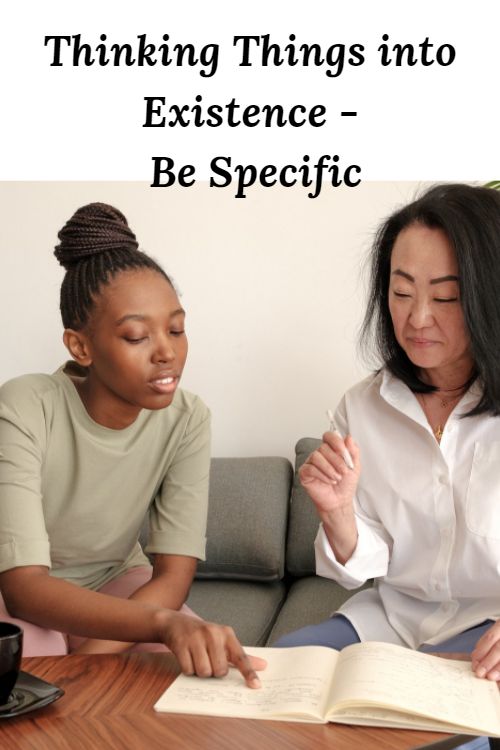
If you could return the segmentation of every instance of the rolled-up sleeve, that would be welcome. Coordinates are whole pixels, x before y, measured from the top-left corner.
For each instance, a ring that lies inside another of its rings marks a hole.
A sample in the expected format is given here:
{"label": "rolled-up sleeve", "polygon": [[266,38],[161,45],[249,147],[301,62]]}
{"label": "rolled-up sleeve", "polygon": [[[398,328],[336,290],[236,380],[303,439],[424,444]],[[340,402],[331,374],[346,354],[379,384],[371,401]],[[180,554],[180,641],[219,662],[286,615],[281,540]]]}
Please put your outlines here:
{"label": "rolled-up sleeve", "polygon": [[42,446],[38,434],[22,419],[23,418],[2,399],[0,403],[0,572],[19,566],[36,565],[51,566],[49,541],[44,520],[41,485]]}
{"label": "rolled-up sleeve", "polygon": [[210,413],[201,401],[197,400],[196,408],[188,422],[186,430],[167,472],[150,512],[150,531],[146,552],[151,553],[185,555],[204,560],[205,556],[210,460]]}
{"label": "rolled-up sleeve", "polygon": [[318,575],[335,580],[346,589],[358,588],[369,579],[386,575],[388,568],[390,556],[390,548],[388,540],[384,538],[384,532],[375,528],[357,515],[358,538],[356,547],[352,555],[345,565],[338,562],[330,545],[322,524],[320,525],[315,542],[316,564],[316,571]]}

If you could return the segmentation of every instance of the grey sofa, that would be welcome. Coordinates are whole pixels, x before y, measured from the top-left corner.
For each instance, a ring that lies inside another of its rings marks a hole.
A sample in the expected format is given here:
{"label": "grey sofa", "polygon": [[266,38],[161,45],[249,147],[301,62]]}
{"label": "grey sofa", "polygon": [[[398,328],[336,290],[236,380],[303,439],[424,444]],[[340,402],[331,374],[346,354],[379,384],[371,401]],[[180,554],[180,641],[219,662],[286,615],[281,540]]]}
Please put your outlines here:
{"label": "grey sofa", "polygon": [[334,582],[316,576],[313,543],[318,527],[318,520],[313,505],[298,482],[297,470],[319,441],[311,438],[303,438],[297,443],[295,472],[288,459],[276,457],[252,458],[213,458],[211,470],[206,562],[200,564],[187,603],[192,609],[206,619],[231,625],[244,645],[270,645],[282,635],[305,625],[322,621],[354,592],[345,590]]}

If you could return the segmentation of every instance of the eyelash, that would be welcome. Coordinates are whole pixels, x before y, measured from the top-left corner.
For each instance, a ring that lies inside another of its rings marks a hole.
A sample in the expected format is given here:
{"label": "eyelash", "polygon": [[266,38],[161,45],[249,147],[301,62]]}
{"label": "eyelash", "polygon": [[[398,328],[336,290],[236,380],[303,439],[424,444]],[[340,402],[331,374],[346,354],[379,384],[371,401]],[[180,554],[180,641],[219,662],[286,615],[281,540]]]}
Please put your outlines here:
{"label": "eyelash", "polygon": [[[458,297],[453,297],[455,298],[434,298],[434,301],[440,303],[449,303],[456,302],[458,301]],[[411,297],[411,295],[399,292],[394,292],[394,295],[399,298],[407,298]]]}
{"label": "eyelash", "polygon": [[[124,340],[129,343],[135,345],[140,343],[148,338],[149,337],[142,337],[134,339],[135,338],[124,337]],[[177,337],[184,335],[185,331],[183,330],[181,331],[170,331],[170,335]]]}

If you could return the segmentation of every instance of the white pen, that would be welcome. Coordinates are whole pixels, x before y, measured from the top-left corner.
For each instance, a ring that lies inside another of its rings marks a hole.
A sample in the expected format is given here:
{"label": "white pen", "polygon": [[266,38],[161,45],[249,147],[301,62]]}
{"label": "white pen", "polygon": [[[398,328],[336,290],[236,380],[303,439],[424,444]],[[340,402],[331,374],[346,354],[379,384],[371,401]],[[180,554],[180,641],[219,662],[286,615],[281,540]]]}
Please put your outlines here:
{"label": "white pen", "polygon": [[[326,413],[330,423],[330,431],[332,432],[343,440],[343,438],[341,434],[337,428],[334,419],[333,413],[329,408]],[[344,461],[349,469],[354,469],[354,465],[350,454],[345,446],[344,447],[342,453]]]}

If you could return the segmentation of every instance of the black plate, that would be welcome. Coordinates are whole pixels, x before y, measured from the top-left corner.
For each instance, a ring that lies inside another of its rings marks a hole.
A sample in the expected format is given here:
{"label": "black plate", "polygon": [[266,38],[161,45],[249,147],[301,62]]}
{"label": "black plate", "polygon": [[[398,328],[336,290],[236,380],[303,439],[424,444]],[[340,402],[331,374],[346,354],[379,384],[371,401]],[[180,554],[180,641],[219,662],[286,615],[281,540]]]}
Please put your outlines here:
{"label": "black plate", "polygon": [[20,671],[18,679],[10,696],[6,704],[0,705],[0,719],[8,718],[18,716],[46,706],[59,698],[64,694],[63,690],[54,685],[26,672]]}

